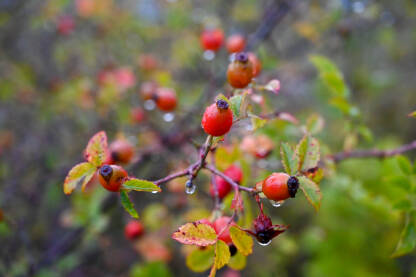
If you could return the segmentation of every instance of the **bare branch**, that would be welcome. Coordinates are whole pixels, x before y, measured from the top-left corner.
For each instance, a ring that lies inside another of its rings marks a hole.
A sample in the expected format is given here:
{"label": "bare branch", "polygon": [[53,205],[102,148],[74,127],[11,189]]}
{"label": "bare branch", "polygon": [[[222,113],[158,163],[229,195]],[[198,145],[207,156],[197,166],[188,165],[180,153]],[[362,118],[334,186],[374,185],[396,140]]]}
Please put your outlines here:
{"label": "bare branch", "polygon": [[328,157],[332,159],[337,163],[340,162],[346,159],[355,158],[384,158],[393,156],[397,155],[416,149],[416,140],[415,140],[411,142],[411,143],[403,145],[395,149],[387,150],[372,149],[370,150],[359,150],[347,152],[340,152],[330,156]]}

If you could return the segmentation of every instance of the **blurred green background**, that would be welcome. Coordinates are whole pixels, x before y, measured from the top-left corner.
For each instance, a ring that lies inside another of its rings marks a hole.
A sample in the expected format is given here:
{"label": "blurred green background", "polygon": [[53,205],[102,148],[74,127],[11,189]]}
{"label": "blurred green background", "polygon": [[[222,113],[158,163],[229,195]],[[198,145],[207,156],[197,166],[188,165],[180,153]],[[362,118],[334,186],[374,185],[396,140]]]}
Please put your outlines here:
{"label": "blurred green background", "polygon": [[[279,79],[282,87],[278,96],[264,92],[265,106],[255,108],[257,112],[283,111],[295,115],[299,121],[298,125],[275,119],[254,133],[267,135],[278,146],[281,141],[296,143],[302,136],[302,128],[318,117],[324,124],[314,134],[321,143],[322,156],[341,151],[372,148],[389,149],[414,140],[416,136],[415,119],[406,116],[416,108],[416,2],[411,0],[388,1],[312,0],[299,1],[201,0],[0,0],[0,276],[205,276],[209,273],[194,273],[186,267],[186,250],[169,237],[184,222],[207,216],[214,205],[208,194],[208,176],[201,176],[196,194],[191,196],[169,189],[158,195],[137,193],[132,198],[149,234],[162,241],[164,254],[149,258],[146,253],[157,247],[128,241],[122,232],[129,218],[116,198],[100,187],[87,194],[76,193],[68,197],[62,192],[62,184],[68,170],[83,159],[82,152],[89,138],[98,131],[105,130],[112,140],[121,134],[135,144],[140,161],[128,167],[129,173],[144,179],[154,180],[181,168],[194,158],[195,151],[190,140],[202,143],[204,139],[200,121],[203,110],[219,91],[229,96],[230,90],[225,84],[225,71],[230,57],[223,47],[211,62],[205,59],[199,41],[200,32],[207,26],[216,26],[224,30],[226,36],[237,33],[247,36],[251,49],[262,62],[263,70],[256,82],[263,85],[272,79]],[[369,159],[351,159],[325,169],[325,177],[321,184],[323,198],[320,210],[317,214],[302,196],[278,209],[266,204],[266,209],[276,223],[290,224],[291,228],[267,247],[255,246],[254,254],[248,257],[246,268],[239,273],[220,270],[218,276],[416,276],[416,256],[411,246],[416,244],[415,152],[408,152],[407,158]],[[138,92],[142,83],[150,80],[175,89],[178,96],[178,109],[168,116],[157,110],[147,110]],[[277,146],[270,157],[260,162],[244,155],[246,184],[252,186],[269,172],[281,170]],[[409,254],[392,258],[407,217],[413,225]],[[131,121],[130,112],[133,107],[143,107],[147,119],[139,123]],[[238,145],[247,123],[243,121],[230,136],[231,144]],[[103,80],[105,73],[118,71],[116,82]],[[156,140],[161,146],[155,150],[151,147]],[[279,21],[266,21],[277,14]],[[340,79],[330,77],[335,72]]]}

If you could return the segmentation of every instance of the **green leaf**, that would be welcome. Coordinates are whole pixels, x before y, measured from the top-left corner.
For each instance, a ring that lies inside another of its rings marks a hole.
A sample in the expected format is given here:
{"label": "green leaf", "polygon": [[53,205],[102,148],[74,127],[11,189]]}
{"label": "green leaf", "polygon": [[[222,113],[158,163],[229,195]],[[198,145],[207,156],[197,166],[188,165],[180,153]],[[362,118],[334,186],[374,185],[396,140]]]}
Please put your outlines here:
{"label": "green leaf", "polygon": [[92,137],[89,141],[84,153],[84,155],[87,161],[98,167],[102,165],[106,158],[108,150],[107,137],[105,132],[104,131],[100,131]]}
{"label": "green leaf", "polygon": [[121,201],[123,206],[126,211],[134,218],[139,218],[137,211],[135,209],[133,204],[129,198],[128,193],[126,190],[122,190],[120,191]]}
{"label": "green leaf", "polygon": [[234,245],[235,245],[239,252],[245,256],[251,255],[253,246],[253,241],[252,237],[245,232],[234,226],[231,226],[229,230],[230,231],[230,235]]}
{"label": "green leaf", "polygon": [[313,114],[309,116],[306,123],[306,127],[309,133],[312,134],[316,134],[322,131],[324,127],[325,123],[324,119],[318,114]]}
{"label": "green leaf", "polygon": [[321,74],[321,77],[324,83],[330,90],[334,96],[338,96],[343,97],[347,96],[349,94],[348,89],[346,86],[342,77],[336,73],[332,72],[325,72]]}
{"label": "green leaf", "polygon": [[371,130],[367,127],[363,125],[361,126],[360,126],[357,130],[360,135],[368,142],[372,142],[373,140],[373,135]]}
{"label": "green leaf", "polygon": [[208,247],[204,249],[202,249],[198,248],[193,251],[189,253],[186,259],[186,264],[192,271],[197,272],[203,272],[207,270],[213,265],[214,259],[214,251],[213,247]]}
{"label": "green leaf", "polygon": [[155,184],[149,181],[134,178],[130,178],[129,180],[123,183],[122,187],[125,189],[137,191],[156,192],[161,192],[161,188]]}
{"label": "green leaf", "polygon": [[315,168],[318,164],[320,157],[319,146],[319,142],[314,138],[308,135],[305,135],[304,137],[299,143],[296,148],[296,155],[298,159],[298,170],[302,172],[309,170],[307,169]]}
{"label": "green leaf", "polygon": [[170,273],[169,268],[164,262],[160,261],[156,261],[152,262],[146,263],[141,262],[140,264],[136,264],[132,269],[130,275],[130,277],[147,277],[151,276],[160,277],[171,277],[173,276],[171,272]]}
{"label": "green leaf", "polygon": [[300,187],[308,201],[315,209],[317,212],[319,209],[321,204],[322,196],[319,186],[311,180],[305,177],[305,176],[301,176],[298,178],[299,180]]}
{"label": "green leaf", "polygon": [[334,63],[324,56],[313,55],[309,57],[310,62],[316,67],[319,72],[320,77],[323,82],[328,88],[332,95],[333,96],[345,98],[349,93],[348,89],[344,81],[342,73]]}
{"label": "green leaf", "polygon": [[410,211],[412,209],[412,205],[411,201],[405,199],[394,203],[392,207],[397,210],[404,211]]}
{"label": "green leaf", "polygon": [[412,165],[410,161],[405,157],[401,155],[400,155],[396,157],[397,162],[401,170],[405,175],[409,175],[412,174]]}
{"label": "green leaf", "polygon": [[392,257],[398,257],[407,254],[412,251],[415,248],[416,244],[416,214],[413,210],[413,212],[410,212],[406,213],[406,219],[404,228],[401,234],[400,239],[397,245],[395,250],[392,255]]}
{"label": "green leaf", "polygon": [[253,127],[253,131],[254,131],[258,129],[263,127],[267,122],[267,120],[265,119],[263,119],[255,115],[251,114],[250,114],[252,126]]}
{"label": "green leaf", "polygon": [[413,174],[416,174],[416,159],[413,166]]}
{"label": "green leaf", "polygon": [[389,176],[385,177],[385,181],[389,184],[399,187],[406,191],[410,191],[411,187],[411,185],[410,181],[407,177],[398,175],[392,175],[394,176]]}
{"label": "green leaf", "polygon": [[248,259],[244,255],[237,251],[237,253],[233,256],[230,259],[229,264],[228,262],[228,267],[229,267],[235,270],[240,270],[244,269],[246,265],[246,260]]}
{"label": "green leaf", "polygon": [[353,107],[345,98],[341,97],[333,97],[329,99],[329,104],[336,108],[342,112],[347,115],[353,115],[351,109],[352,111]]}
{"label": "green leaf", "polygon": [[230,256],[229,246],[223,241],[222,240],[218,240],[216,244],[215,250],[215,254],[214,267],[215,265],[216,269],[220,269],[221,268],[229,262],[230,258],[231,254]]}
{"label": "green leaf", "polygon": [[294,155],[294,151],[292,147],[287,143],[283,143],[282,142],[280,151],[281,155],[282,163],[285,169],[286,173],[290,175],[294,175],[297,174],[298,170],[298,159],[296,155]]}
{"label": "green leaf", "polygon": [[309,61],[317,68],[320,73],[326,73],[333,72],[339,74],[341,74],[340,73],[336,65],[333,63],[327,58],[323,56],[317,55],[310,55],[309,57]]}
{"label": "green leaf", "polygon": [[172,238],[180,242],[180,243],[201,246],[206,246],[215,244],[217,240],[217,235],[214,229],[210,226],[206,224],[197,223],[188,223],[180,227],[179,230],[173,233]]}
{"label": "green leaf", "polygon": [[242,95],[236,95],[232,97],[229,100],[231,104],[231,108],[236,119],[237,118],[240,116],[240,109],[243,97]]}
{"label": "green leaf", "polygon": [[90,181],[97,169],[93,164],[87,162],[83,162],[76,165],[70,170],[64,182],[64,193],[67,194],[71,194],[75,189],[78,185],[82,185],[83,190],[84,189],[87,183]]}

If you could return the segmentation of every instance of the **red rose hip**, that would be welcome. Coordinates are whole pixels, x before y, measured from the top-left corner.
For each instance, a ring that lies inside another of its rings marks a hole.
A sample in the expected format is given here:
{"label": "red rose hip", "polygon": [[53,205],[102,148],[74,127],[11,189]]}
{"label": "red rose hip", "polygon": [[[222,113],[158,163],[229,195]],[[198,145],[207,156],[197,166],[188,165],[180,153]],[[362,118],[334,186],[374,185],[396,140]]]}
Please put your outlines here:
{"label": "red rose hip", "polygon": [[220,29],[208,29],[203,31],[201,35],[200,40],[201,45],[204,50],[218,51],[222,45],[223,43],[224,38],[224,34],[222,30]]}
{"label": "red rose hip", "polygon": [[253,78],[259,75],[262,69],[262,65],[260,61],[254,53],[250,52],[248,54],[249,61],[252,63],[253,73]]}
{"label": "red rose hip", "polygon": [[176,94],[174,90],[169,88],[159,88],[156,93],[156,104],[159,109],[163,111],[168,112],[173,110],[176,108],[177,102]]}
{"label": "red rose hip", "polygon": [[229,224],[231,218],[226,216],[223,216],[214,221],[214,228],[218,236],[218,238],[228,244],[231,244],[232,242],[231,236],[230,235],[229,229],[234,223],[234,221],[232,221],[228,226],[228,222]]}
{"label": "red rose hip", "polygon": [[[222,199],[231,191],[231,185],[222,178],[219,176],[215,176],[215,181],[217,186],[218,192],[218,196],[221,200]],[[212,197],[215,197],[215,193],[214,186],[211,182],[210,187],[210,193]]]}
{"label": "red rose hip", "polygon": [[134,148],[132,144],[126,140],[124,139],[118,139],[111,143],[109,147],[111,158],[113,162],[118,163],[129,163],[133,157],[134,153]]}
{"label": "red rose hip", "polygon": [[[227,181],[219,176],[215,176],[215,180],[217,185],[218,192],[218,196],[221,200],[222,199],[231,191],[232,187]],[[235,165],[231,165],[231,166],[227,168],[224,172],[225,175],[233,180],[234,182],[239,183],[243,177],[243,173],[239,167]],[[213,184],[211,184],[210,187],[210,193],[212,197],[215,197],[215,193]]]}
{"label": "red rose hip", "polygon": [[144,227],[141,222],[136,220],[131,220],[125,227],[125,235],[127,239],[132,240],[133,240],[141,236],[144,232]]}
{"label": "red rose hip", "polygon": [[227,71],[227,78],[228,82],[232,87],[237,88],[245,88],[251,81],[253,77],[253,67],[251,62],[248,57],[247,53],[241,52],[236,54],[234,61],[229,64]]}
{"label": "red rose hip", "polygon": [[142,122],[145,118],[145,114],[142,108],[140,107],[135,107],[137,108],[132,108],[130,112],[130,118],[132,123],[137,123],[137,124]]}
{"label": "red rose hip", "polygon": [[284,200],[290,197],[295,197],[299,184],[298,179],[285,173],[273,173],[263,181],[262,190],[266,197],[271,200],[278,201]]}
{"label": "red rose hip", "polygon": [[121,167],[116,165],[103,165],[99,170],[99,174],[98,176],[100,184],[106,189],[113,192],[117,192],[119,191],[121,186],[124,181],[128,176],[127,172]]}
{"label": "red rose hip", "polygon": [[220,136],[224,135],[230,131],[233,121],[233,115],[228,103],[224,100],[220,99],[215,103],[207,107],[203,115],[202,122],[202,126],[205,132],[210,135],[215,136]]}
{"label": "red rose hip", "polygon": [[245,40],[243,36],[238,34],[236,34],[231,36],[227,39],[226,46],[229,53],[235,53],[243,51],[245,46]]}

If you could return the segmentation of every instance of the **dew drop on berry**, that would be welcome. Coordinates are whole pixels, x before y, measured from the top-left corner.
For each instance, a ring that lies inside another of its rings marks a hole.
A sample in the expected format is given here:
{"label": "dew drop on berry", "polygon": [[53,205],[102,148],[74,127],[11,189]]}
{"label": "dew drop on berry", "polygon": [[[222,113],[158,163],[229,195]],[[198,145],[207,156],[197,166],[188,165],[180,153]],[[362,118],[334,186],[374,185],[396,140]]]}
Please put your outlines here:
{"label": "dew drop on berry", "polygon": [[146,100],[144,103],[144,107],[145,109],[151,111],[149,110],[154,110],[156,106],[156,104],[154,100],[150,99],[151,100]]}
{"label": "dew drop on berry", "polygon": [[191,181],[187,181],[185,185],[185,190],[186,194],[189,194],[190,195],[194,193],[196,189],[196,187]]}
{"label": "dew drop on berry", "polygon": [[273,207],[278,207],[282,206],[285,201],[283,200],[278,201],[270,200],[270,204],[271,203]]}
{"label": "dew drop on berry", "polygon": [[210,50],[206,50],[205,52],[204,50],[203,57],[204,59],[208,61],[212,61],[215,57],[215,52]]}
{"label": "dew drop on berry", "polygon": [[270,245],[271,241],[270,239],[269,241],[262,243],[264,242],[261,242],[257,241],[259,245],[263,246],[267,246]]}
{"label": "dew drop on berry", "polygon": [[163,120],[166,122],[170,122],[174,120],[175,116],[173,113],[165,113],[163,116]]}

